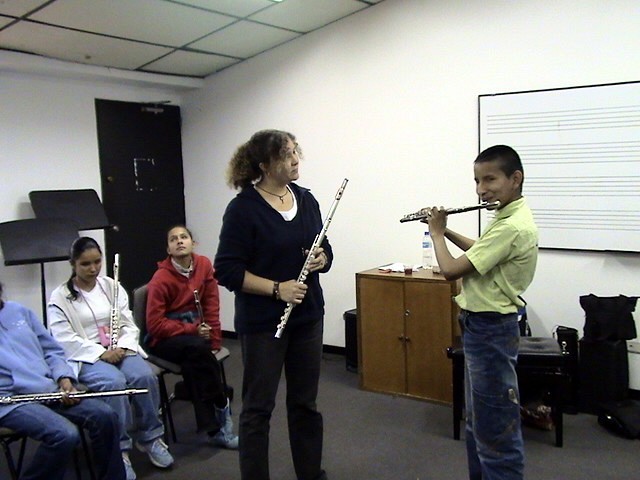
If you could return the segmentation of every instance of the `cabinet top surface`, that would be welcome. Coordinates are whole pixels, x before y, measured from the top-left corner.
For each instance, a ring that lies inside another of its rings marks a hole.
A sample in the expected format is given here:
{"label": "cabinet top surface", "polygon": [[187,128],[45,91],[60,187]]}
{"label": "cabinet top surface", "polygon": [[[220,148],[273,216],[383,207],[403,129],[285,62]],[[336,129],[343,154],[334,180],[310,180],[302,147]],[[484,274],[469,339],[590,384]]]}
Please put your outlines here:
{"label": "cabinet top surface", "polygon": [[434,273],[430,269],[425,270],[423,269],[407,274],[400,272],[389,272],[381,271],[377,268],[371,269],[356,273],[356,277],[363,277],[382,278],[396,280],[402,280],[409,281],[413,280],[420,281],[429,281],[440,282],[457,283],[454,281],[450,282],[446,280],[444,276],[440,274]]}

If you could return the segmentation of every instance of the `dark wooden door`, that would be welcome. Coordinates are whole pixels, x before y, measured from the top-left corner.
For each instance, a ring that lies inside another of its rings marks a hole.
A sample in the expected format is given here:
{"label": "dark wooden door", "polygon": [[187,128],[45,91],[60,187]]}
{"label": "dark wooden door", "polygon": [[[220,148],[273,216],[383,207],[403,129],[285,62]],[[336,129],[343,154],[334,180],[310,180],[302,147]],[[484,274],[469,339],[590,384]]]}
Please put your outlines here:
{"label": "dark wooden door", "polygon": [[133,289],[149,281],[155,271],[157,262],[166,256],[166,230],[173,224],[185,222],[184,189],[181,144],[181,127],[180,110],[178,106],[144,104],[96,99],[96,108],[102,192],[102,199],[109,222],[113,227],[105,232],[107,270],[109,275],[113,274],[112,265],[115,253],[120,255],[119,280],[131,295]]}

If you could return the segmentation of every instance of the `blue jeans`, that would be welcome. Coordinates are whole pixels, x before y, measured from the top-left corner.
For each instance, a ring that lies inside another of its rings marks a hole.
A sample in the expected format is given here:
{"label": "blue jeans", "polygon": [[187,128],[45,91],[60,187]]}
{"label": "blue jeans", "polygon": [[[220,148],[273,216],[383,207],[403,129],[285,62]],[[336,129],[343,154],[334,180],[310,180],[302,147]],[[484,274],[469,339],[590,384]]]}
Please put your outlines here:
{"label": "blue jeans", "polygon": [[465,361],[466,440],[470,480],[522,480],[524,470],[524,450],[521,427],[518,382],[515,368],[519,343],[519,329],[516,314],[500,314],[489,312],[478,313],[462,311],[459,318],[461,327]]}
{"label": "blue jeans", "polygon": [[142,443],[149,442],[163,435],[164,429],[158,414],[159,408],[159,392],[157,379],[144,359],[139,355],[132,355],[124,358],[119,364],[115,365],[99,360],[95,364],[82,363],[79,375],[79,381],[93,391],[121,390],[128,388],[147,388],[150,393],[131,396],[119,396],[103,397],[102,400],[106,403],[117,413],[120,427],[120,448],[124,451],[132,449],[132,440],[128,432],[135,432],[136,439]]}
{"label": "blue jeans", "polygon": [[313,323],[287,327],[281,338],[274,338],[275,330],[261,333],[239,335],[241,343],[244,368],[242,400],[242,409],[239,419],[239,451],[242,480],[269,480],[269,438],[270,422],[283,366],[287,383],[286,403],[290,446],[295,470],[298,480],[312,480],[325,478],[321,466],[323,435],[323,419],[316,406],[322,352],[323,322],[319,320]]}
{"label": "blue jeans", "polygon": [[56,404],[49,406],[37,403],[28,403],[12,410],[0,420],[1,426],[10,428],[22,434],[41,442],[34,454],[31,462],[23,471],[20,480],[63,480],[67,466],[71,463],[72,451],[79,445],[80,439],[78,428],[83,428],[88,431],[98,478],[112,480],[124,480],[126,476],[119,446],[119,428],[116,414],[110,407],[96,399],[84,399],[79,404],[69,407]]}

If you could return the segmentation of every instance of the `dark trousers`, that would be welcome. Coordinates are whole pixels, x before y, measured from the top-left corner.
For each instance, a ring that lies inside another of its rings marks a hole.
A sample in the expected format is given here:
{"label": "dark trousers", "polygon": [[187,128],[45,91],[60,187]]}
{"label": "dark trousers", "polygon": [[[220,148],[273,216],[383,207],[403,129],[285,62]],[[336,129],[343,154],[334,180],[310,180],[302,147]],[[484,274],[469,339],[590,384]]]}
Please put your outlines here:
{"label": "dark trousers", "polygon": [[220,365],[211,350],[211,345],[209,341],[201,337],[188,335],[180,335],[159,341],[155,346],[150,349],[153,354],[181,366],[185,384],[191,398],[195,414],[198,432],[217,432],[220,426],[215,416],[215,401],[220,402],[225,395],[224,388],[222,382]]}
{"label": "dark trousers", "polygon": [[80,443],[78,428],[86,429],[89,433],[98,479],[125,480],[125,472],[119,444],[120,435],[117,414],[105,403],[97,399],[84,399],[77,405],[66,407],[58,403],[49,406],[37,403],[28,403],[14,409],[0,420],[0,426],[6,427],[41,442],[36,450],[32,460],[19,477],[25,480],[63,480],[66,469],[70,463],[73,451]]}
{"label": "dark trousers", "polygon": [[239,418],[239,441],[241,476],[242,480],[270,480],[268,456],[270,422],[283,366],[287,385],[286,403],[290,446],[296,475],[299,480],[312,480],[325,478],[321,465],[323,441],[323,419],[316,407],[322,350],[323,324],[321,319],[314,323],[296,327],[288,326],[280,339],[274,337],[275,331],[240,335],[244,368],[242,399],[242,411]]}

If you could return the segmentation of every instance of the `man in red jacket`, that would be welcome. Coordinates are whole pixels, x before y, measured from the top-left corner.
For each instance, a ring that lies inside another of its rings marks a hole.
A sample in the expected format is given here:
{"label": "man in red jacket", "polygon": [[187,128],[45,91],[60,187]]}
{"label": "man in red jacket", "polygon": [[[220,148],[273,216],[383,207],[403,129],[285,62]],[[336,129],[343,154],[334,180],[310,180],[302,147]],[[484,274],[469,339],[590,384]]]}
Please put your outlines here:
{"label": "man in red jacket", "polygon": [[158,263],[158,268],[148,285],[147,316],[146,320],[148,333],[147,344],[153,354],[170,361],[181,365],[186,387],[193,403],[198,431],[207,433],[209,441],[216,446],[232,449],[238,449],[238,437],[233,434],[229,403],[222,383],[220,366],[215,356],[221,345],[221,328],[219,318],[219,298],[218,285],[214,277],[211,261],[206,257],[193,253],[194,242],[190,231],[183,224],[170,228],[167,237],[169,257]]}

